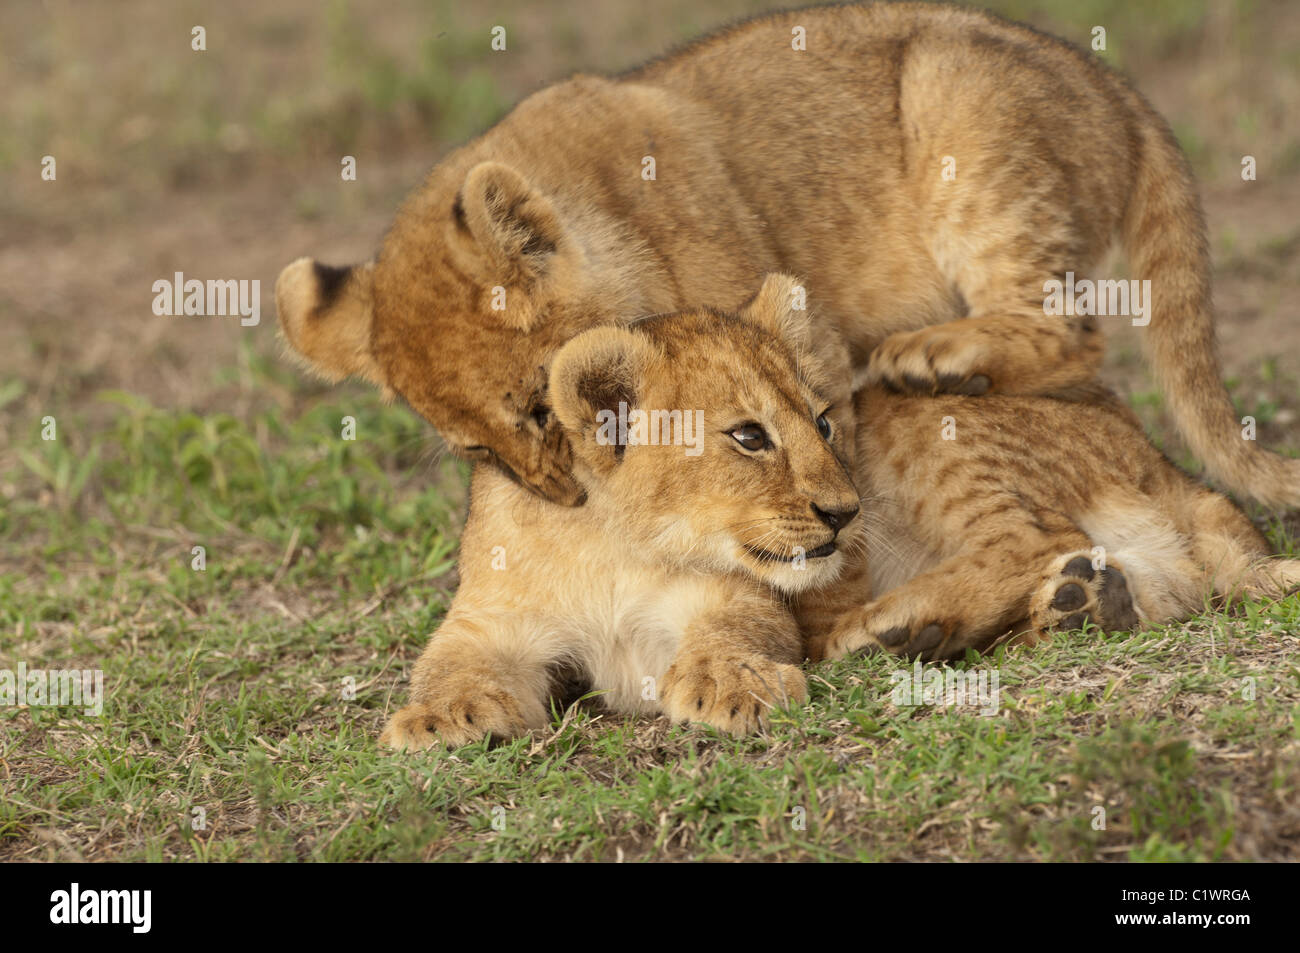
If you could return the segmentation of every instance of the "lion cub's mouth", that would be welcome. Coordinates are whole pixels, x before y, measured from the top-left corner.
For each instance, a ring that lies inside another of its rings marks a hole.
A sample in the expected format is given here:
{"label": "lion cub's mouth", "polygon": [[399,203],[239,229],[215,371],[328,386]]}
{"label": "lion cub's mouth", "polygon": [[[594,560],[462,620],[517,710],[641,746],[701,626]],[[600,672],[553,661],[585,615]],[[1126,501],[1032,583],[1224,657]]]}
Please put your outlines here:
{"label": "lion cub's mouth", "polygon": [[[796,557],[789,555],[778,554],[758,547],[744,545],[745,550],[757,559],[766,562],[791,562]],[[807,551],[803,554],[806,559],[822,558],[832,555],[836,550],[836,543],[834,539],[822,545]]]}

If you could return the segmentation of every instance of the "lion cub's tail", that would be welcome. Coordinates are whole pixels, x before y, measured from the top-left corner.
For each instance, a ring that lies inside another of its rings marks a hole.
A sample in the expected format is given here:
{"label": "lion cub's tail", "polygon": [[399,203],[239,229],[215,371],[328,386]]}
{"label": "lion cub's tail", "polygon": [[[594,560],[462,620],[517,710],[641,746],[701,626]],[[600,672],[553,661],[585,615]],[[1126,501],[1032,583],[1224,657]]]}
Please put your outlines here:
{"label": "lion cub's tail", "polygon": [[1233,491],[1272,507],[1300,508],[1300,461],[1283,458],[1249,440],[1222,383],[1211,305],[1211,264],[1203,216],[1188,163],[1164,121],[1143,101],[1137,179],[1123,225],[1123,238],[1133,279],[1150,279],[1149,321],[1144,338],[1147,356],[1181,433],[1213,478]]}

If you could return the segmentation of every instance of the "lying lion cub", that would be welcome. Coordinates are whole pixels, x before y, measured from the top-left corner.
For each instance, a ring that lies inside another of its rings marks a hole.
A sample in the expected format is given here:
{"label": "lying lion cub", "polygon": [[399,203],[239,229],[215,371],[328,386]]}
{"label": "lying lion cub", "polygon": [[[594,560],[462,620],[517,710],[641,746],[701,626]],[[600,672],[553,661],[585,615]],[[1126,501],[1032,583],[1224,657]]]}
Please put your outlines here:
{"label": "lying lion cub", "polygon": [[[696,720],[739,733],[756,729],[772,706],[805,698],[802,635],[780,595],[834,580],[844,559],[836,540],[855,519],[860,499],[849,475],[848,357],[811,354],[802,312],[791,312],[789,279],[772,279],[739,315],[693,312],[645,320],[628,329],[599,327],[575,338],[558,354],[549,374],[554,411],[570,438],[590,496],[585,507],[574,509],[541,500],[491,466],[476,466],[459,564],[461,583],[448,615],[414,667],[411,703],[392,718],[382,739],[393,746],[456,745],[491,735],[505,738],[548,723],[548,696],[557,677],[575,671],[614,711],[664,713],[676,720]],[[632,444],[641,428],[626,407],[677,413],[656,443]]]}
{"label": "lying lion cub", "polygon": [[763,723],[770,708],[806,696],[799,664],[808,652],[784,598],[791,598],[809,630],[814,658],[879,647],[932,658],[986,645],[1026,618],[1037,631],[1096,624],[1119,628],[1186,617],[1208,592],[1278,591],[1300,583],[1300,560],[1260,563],[1267,545],[1243,514],[1222,497],[1196,485],[1151,447],[1133,415],[1112,401],[1084,404],[1033,398],[915,398],[870,388],[857,395],[855,435],[846,353],[830,336],[811,334],[793,279],[777,275],[736,316],[701,310],[585,332],[564,347],[550,370],[550,392],[590,497],[586,508],[572,509],[541,501],[491,467],[476,468],[460,563],[461,585],[449,614],[414,668],[412,702],[390,719],[383,741],[414,748],[515,735],[548,722],[547,701],[560,674],[577,673],[616,712],[657,712],[744,733]]}
{"label": "lying lion cub", "polygon": [[1008,632],[1029,642],[1053,630],[1075,630],[1090,622],[1108,632],[1185,619],[1204,609],[1208,598],[1233,599],[1246,595],[1279,596],[1300,584],[1300,559],[1270,559],[1266,540],[1235,504],[1187,476],[1148,442],[1134,413],[1100,388],[1090,404],[1033,397],[908,397],[871,387],[857,393],[857,484],[863,495],[869,540],[857,564],[830,590],[805,596],[801,617],[812,660],[879,648],[926,660],[962,656],[967,648],[984,649]]}

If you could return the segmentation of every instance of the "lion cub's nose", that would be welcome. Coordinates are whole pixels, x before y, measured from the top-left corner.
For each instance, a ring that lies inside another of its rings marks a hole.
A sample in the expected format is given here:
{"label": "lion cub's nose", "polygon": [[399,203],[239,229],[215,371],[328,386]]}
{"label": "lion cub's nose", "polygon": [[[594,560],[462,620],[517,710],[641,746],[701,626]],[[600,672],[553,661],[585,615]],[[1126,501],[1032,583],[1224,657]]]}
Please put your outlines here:
{"label": "lion cub's nose", "polygon": [[860,509],[857,505],[836,509],[825,509],[812,502],[811,508],[820,521],[836,532],[854,518]]}

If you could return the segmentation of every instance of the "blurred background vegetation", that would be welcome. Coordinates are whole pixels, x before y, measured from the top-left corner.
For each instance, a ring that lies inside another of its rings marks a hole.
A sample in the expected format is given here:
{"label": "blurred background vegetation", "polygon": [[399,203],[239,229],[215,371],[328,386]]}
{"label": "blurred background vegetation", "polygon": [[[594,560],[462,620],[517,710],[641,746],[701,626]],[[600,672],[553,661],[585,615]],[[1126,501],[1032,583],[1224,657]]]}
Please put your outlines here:
{"label": "blurred background vegetation", "polygon": [[[790,4],[729,0],[667,0],[651,7],[629,2],[533,3],[503,0],[487,7],[437,0],[392,0],[379,6],[347,0],[293,0],[272,4],[235,0],[221,4],[132,0],[93,5],[70,0],[16,1],[6,9],[7,28],[1,38],[0,168],[21,182],[35,155],[54,154],[75,173],[77,186],[104,185],[115,193],[201,187],[311,156],[368,153],[380,160],[415,146],[431,161],[440,146],[470,137],[531,90],[575,70],[619,70],[736,17]],[[1202,176],[1237,169],[1210,144],[1238,138],[1250,140],[1263,168],[1294,173],[1300,165],[1300,133],[1286,121],[1300,91],[1300,59],[1293,3],[1263,0],[999,0],[984,6],[1088,46],[1094,25],[1108,31],[1103,59],[1132,73],[1174,118]],[[488,52],[489,29],[505,25],[510,45],[504,54]],[[207,29],[207,52],[189,49],[193,23]]]}

